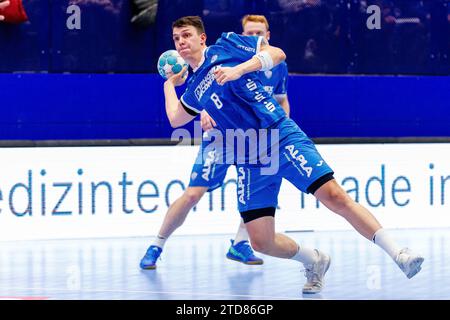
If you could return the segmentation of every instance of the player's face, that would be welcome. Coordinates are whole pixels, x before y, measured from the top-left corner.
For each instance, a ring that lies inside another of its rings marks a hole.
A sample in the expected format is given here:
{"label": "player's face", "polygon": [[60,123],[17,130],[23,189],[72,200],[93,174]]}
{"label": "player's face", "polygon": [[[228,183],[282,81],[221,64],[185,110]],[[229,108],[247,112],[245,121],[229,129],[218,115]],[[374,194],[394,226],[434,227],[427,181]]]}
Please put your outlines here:
{"label": "player's face", "polygon": [[253,36],[264,36],[268,41],[270,37],[270,33],[266,28],[265,24],[260,22],[254,22],[248,21],[244,26],[242,35]]}
{"label": "player's face", "polygon": [[206,36],[204,33],[198,35],[198,31],[192,26],[185,26],[178,28],[173,28],[173,39],[176,49],[181,56],[187,61],[194,56],[199,52],[203,51],[203,45],[205,44]]}

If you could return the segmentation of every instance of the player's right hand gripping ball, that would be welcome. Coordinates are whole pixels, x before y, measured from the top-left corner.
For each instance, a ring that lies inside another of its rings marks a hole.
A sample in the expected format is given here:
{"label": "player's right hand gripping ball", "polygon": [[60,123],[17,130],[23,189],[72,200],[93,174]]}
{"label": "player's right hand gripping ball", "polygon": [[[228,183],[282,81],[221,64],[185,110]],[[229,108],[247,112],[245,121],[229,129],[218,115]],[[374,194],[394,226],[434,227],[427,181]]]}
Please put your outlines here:
{"label": "player's right hand gripping ball", "polygon": [[[185,61],[179,54],[176,50],[168,50],[161,54],[158,60],[157,68],[159,73],[164,79],[168,79],[171,75],[176,74],[180,72],[184,66],[188,67],[188,65]],[[187,69],[183,76],[184,80],[188,75]]]}

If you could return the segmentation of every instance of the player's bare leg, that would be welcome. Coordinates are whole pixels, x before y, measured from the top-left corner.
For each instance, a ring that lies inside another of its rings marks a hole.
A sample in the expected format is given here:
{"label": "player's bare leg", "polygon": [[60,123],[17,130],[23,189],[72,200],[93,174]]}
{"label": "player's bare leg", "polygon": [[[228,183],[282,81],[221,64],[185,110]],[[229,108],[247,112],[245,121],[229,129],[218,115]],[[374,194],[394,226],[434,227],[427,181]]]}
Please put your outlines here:
{"label": "player's bare leg", "polygon": [[188,187],[185,191],[182,196],[177,199],[174,203],[172,203],[167,212],[159,232],[141,260],[140,265],[141,269],[156,269],[156,262],[162,251],[166,241],[175,230],[183,224],[190,210],[195,206],[208,189],[205,187]]}
{"label": "player's bare leg", "polygon": [[254,253],[249,243],[249,237],[246,226],[243,220],[241,219],[237,232],[234,239],[231,239],[231,245],[226,255],[227,258],[250,265],[259,265],[263,264],[263,259],[260,258],[254,255]]}
{"label": "player's bare leg", "polygon": [[[191,209],[196,205],[207,191],[208,187],[188,187],[185,191],[169,208],[161,226],[159,232],[148,249],[140,264],[141,268],[146,269],[156,269],[156,262],[160,255],[168,238],[172,235],[174,231],[182,225]],[[232,244],[227,255],[228,258],[247,264],[262,264],[263,260],[255,256],[252,249],[248,246],[248,234],[242,221],[237,236],[243,239],[242,240]],[[240,229],[242,224],[244,226],[244,230]],[[243,238],[247,236],[247,240]]]}
{"label": "player's bare leg", "polygon": [[275,257],[295,260],[303,263],[307,281],[303,288],[303,293],[317,293],[321,291],[323,287],[323,282],[324,276],[328,269],[330,264],[330,257],[316,249],[311,249],[297,244],[294,240],[287,236],[279,233],[275,233],[275,221],[273,217],[269,216],[264,216],[246,223],[247,230],[253,247],[256,251]]}
{"label": "player's bare leg", "polygon": [[421,270],[421,265],[424,260],[420,255],[414,254],[407,248],[400,248],[387,232],[370,212],[361,205],[355,202],[337,183],[334,179],[329,181],[319,188],[313,195],[330,210],[338,214],[348,221],[359,233],[369,240],[372,241],[382,248],[399,266],[409,279]]}
{"label": "player's bare leg", "polygon": [[166,239],[171,236],[173,232],[183,224],[189,212],[200,200],[207,191],[207,187],[188,187],[185,191],[182,196],[178,198],[175,202],[171,204],[167,212],[162,225],[158,234],[159,237]]}

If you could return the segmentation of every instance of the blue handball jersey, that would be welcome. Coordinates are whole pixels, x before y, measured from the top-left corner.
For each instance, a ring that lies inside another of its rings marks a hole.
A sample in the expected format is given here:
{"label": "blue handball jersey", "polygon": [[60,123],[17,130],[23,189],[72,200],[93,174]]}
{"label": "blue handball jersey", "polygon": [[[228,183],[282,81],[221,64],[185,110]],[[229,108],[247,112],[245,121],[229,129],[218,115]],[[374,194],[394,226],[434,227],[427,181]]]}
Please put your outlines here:
{"label": "blue handball jersey", "polygon": [[264,88],[267,93],[275,98],[281,98],[287,96],[288,67],[287,69],[287,63],[283,62],[276,66],[272,69],[267,71],[259,71],[258,75],[262,83]]}
{"label": "blue handball jersey", "polygon": [[200,113],[204,108],[215,121],[218,129],[224,132],[228,129],[241,129],[246,130],[251,128],[256,129],[272,128],[281,120],[286,117],[285,112],[272,96],[266,92],[257,72],[248,73],[237,80],[228,82],[221,87],[215,80],[214,71],[220,67],[232,67],[250,59],[259,51],[262,37],[240,35],[231,32],[222,34],[215,44],[205,49],[202,63],[192,75],[188,81],[186,89],[180,100],[186,111],[193,115]]}

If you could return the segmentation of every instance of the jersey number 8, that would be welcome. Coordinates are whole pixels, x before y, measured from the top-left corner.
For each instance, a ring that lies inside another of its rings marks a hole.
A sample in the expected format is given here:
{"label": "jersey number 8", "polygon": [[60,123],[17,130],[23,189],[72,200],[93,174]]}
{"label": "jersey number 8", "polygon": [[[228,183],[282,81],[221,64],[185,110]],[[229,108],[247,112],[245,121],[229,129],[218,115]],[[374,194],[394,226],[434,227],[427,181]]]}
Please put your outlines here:
{"label": "jersey number 8", "polygon": [[221,109],[223,107],[223,103],[221,101],[219,97],[216,93],[212,93],[214,94],[211,94],[210,98],[214,103],[216,105],[217,109]]}

